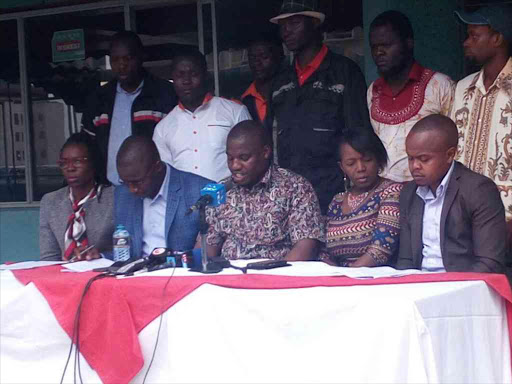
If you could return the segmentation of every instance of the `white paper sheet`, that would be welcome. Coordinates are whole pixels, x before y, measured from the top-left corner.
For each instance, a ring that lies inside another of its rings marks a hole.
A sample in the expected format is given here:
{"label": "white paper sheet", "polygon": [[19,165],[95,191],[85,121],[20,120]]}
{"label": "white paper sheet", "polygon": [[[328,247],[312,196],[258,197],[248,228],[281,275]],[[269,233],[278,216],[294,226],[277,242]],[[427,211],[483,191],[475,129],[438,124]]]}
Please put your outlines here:
{"label": "white paper sheet", "polygon": [[104,258],[101,258],[88,261],[82,261],[70,263],[63,265],[63,272],[84,272],[91,271],[96,268],[101,268],[110,267],[114,262],[111,260]]}
{"label": "white paper sheet", "polygon": [[0,265],[0,270],[14,270],[29,269],[48,266],[61,264],[68,263],[65,261],[25,261],[27,262],[22,262],[11,264],[4,264]]}
{"label": "white paper sheet", "polygon": [[[402,270],[397,270],[391,267],[373,267],[349,268],[332,266],[322,262],[316,262],[307,261],[303,262],[290,262],[291,266],[281,267],[273,269],[263,270],[248,270],[246,274],[260,274],[271,275],[294,276],[306,277],[311,276],[344,276],[363,279],[370,278],[397,277],[415,274],[429,273],[414,269]],[[151,272],[137,273],[133,276],[127,277],[160,276],[198,276],[202,273],[191,272],[187,269],[181,268],[170,268]],[[263,261],[263,259],[246,259],[244,260],[232,260],[230,264],[240,267],[245,267],[247,263],[252,262]],[[232,268],[227,268],[218,273],[220,275],[235,275],[242,274],[242,271]]]}

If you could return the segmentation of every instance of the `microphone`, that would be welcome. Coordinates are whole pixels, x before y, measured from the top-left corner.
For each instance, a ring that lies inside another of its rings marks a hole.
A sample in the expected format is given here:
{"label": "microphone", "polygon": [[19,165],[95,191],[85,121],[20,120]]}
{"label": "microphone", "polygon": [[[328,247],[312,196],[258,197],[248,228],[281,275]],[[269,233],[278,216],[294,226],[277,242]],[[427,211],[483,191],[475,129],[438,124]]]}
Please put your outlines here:
{"label": "microphone", "polygon": [[147,256],[140,258],[130,262],[126,262],[124,265],[114,268],[111,267],[110,273],[111,272],[117,275],[125,275],[133,273],[142,269],[146,267],[153,267],[151,266],[162,264],[166,262],[165,248],[155,248],[151,254]]}
{"label": "microphone", "polygon": [[187,210],[186,215],[188,215],[197,210],[203,209],[207,206],[211,206],[215,207],[226,203],[226,195],[229,190],[233,188],[234,185],[232,180],[228,179],[225,183],[210,183],[203,187],[200,192],[201,197],[197,201],[194,205],[193,205]]}

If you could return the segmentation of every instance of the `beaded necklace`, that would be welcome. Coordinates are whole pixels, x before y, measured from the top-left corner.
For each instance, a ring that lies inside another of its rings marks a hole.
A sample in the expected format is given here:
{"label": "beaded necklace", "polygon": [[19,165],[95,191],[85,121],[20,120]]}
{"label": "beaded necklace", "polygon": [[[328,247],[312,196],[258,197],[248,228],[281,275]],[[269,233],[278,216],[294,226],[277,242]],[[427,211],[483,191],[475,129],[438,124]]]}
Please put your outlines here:
{"label": "beaded necklace", "polygon": [[356,210],[361,204],[369,195],[372,192],[380,185],[382,180],[378,180],[374,187],[368,191],[358,195],[355,195],[348,191],[347,194],[347,203],[352,212]]}

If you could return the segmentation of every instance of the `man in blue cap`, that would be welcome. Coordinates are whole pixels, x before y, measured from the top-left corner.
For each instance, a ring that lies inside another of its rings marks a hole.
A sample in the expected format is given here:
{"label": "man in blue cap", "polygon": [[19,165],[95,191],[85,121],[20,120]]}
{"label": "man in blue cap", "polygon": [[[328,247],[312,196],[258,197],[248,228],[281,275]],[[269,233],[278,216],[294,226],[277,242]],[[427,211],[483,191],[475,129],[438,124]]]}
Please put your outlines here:
{"label": "man in blue cap", "polygon": [[322,43],[321,25],[326,15],[320,12],[317,0],[284,0],[279,14],[269,21],[279,25],[280,35],[288,50],[294,52],[294,61],[292,66],[281,72],[273,81],[271,109],[274,115],[274,142],[279,166],[292,170],[309,180],[317,193],[322,211],[324,215],[334,195],[344,190],[343,180],[338,168],[335,147],[335,136],[349,129],[371,129],[366,99],[366,85],[364,77],[356,64],[346,57],[334,54]]}
{"label": "man in blue cap", "polygon": [[457,125],[459,136],[458,160],[472,170],[488,177],[497,184],[505,208],[508,230],[509,254],[512,247],[512,60],[511,55],[512,43],[512,7],[507,5],[494,5],[483,7],[472,13],[456,12],[457,18],[467,26],[468,37],[464,42],[464,51],[466,58],[482,66],[481,70],[464,78],[457,84],[452,112],[452,118]]}

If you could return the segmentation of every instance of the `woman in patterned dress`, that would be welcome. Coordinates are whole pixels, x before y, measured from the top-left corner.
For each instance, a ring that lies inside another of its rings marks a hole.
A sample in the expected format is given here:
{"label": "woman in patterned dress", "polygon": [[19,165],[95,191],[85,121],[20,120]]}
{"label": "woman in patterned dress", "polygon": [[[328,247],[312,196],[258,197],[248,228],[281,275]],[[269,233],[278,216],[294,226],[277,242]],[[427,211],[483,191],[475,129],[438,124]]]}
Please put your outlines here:
{"label": "woman in patterned dress", "polygon": [[327,215],[327,226],[326,249],[321,258],[329,264],[352,267],[375,266],[392,264],[398,252],[400,228],[399,221],[399,197],[403,184],[378,176],[386,165],[388,159],[386,150],[377,135],[372,132],[361,132],[356,130],[341,137],[338,143],[339,165],[351,187],[346,186],[346,192],[337,194],[330,203]]}

